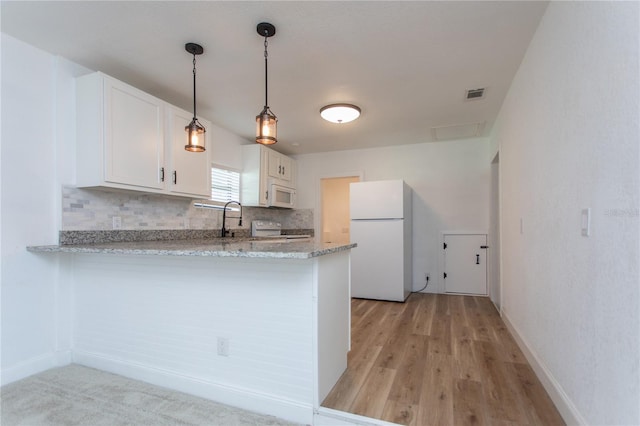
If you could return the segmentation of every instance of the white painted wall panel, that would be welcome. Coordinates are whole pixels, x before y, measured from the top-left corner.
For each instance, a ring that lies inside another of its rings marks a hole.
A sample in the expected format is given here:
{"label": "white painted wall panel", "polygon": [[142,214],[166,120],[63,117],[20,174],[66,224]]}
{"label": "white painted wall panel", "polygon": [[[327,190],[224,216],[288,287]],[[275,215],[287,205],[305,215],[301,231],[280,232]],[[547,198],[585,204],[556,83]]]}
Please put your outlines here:
{"label": "white painted wall panel", "polygon": [[56,288],[57,263],[55,259],[38,257],[26,252],[25,245],[54,243],[57,239],[56,202],[57,197],[55,158],[55,62],[52,56],[2,33],[1,43],[2,81],[1,210],[1,291],[2,385],[55,365],[56,336],[54,303]]}
{"label": "white painted wall panel", "polygon": [[[80,351],[191,377],[201,380],[267,394],[296,401],[311,403],[313,395],[312,352],[312,271],[310,261],[287,260],[283,261],[261,260],[136,257],[81,255],[76,260],[74,350]],[[229,357],[217,356],[217,336],[229,339]],[[144,271],[150,268],[155,272],[150,275]]]}
{"label": "white painted wall panel", "polygon": [[[499,148],[500,156],[503,307],[509,322],[532,353],[539,368],[555,386],[554,394],[559,398],[560,407],[569,422],[589,424],[640,424],[640,223],[639,219],[640,193],[640,109],[638,100],[640,67],[640,4],[636,2],[551,2],[509,91],[494,129],[492,146]],[[581,209],[591,207],[591,237],[581,236]]]}
{"label": "white painted wall panel", "polygon": [[241,145],[250,143],[250,141],[244,139],[234,134],[219,126],[213,124],[207,129],[207,133],[211,132],[211,139],[212,149],[209,155],[211,161],[217,165],[224,166],[237,170],[241,170],[243,165]]}
{"label": "white painted wall panel", "polygon": [[350,257],[341,253],[318,257],[316,271],[318,284],[314,290],[314,295],[317,299],[316,311],[317,315],[317,338],[316,347],[318,370],[318,396],[314,406],[319,407],[347,367],[347,356],[350,346],[350,327],[351,323],[350,314]]}
{"label": "white painted wall panel", "polygon": [[2,385],[49,368],[69,362],[69,324],[68,311],[69,281],[62,271],[56,258],[31,254],[25,251],[26,245],[57,244],[61,213],[61,197],[60,182],[73,180],[75,130],[73,89],[75,76],[86,71],[82,67],[38,49],[2,33],[2,89],[1,203],[1,244],[2,354]]}

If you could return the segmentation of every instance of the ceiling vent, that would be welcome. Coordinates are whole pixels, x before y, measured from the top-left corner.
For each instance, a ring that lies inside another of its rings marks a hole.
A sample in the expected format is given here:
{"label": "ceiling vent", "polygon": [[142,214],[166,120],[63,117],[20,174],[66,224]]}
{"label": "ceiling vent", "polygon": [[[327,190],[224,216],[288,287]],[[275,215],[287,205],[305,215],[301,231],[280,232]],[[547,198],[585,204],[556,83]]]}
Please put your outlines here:
{"label": "ceiling vent", "polygon": [[485,94],[485,88],[478,88],[474,89],[469,89],[466,91],[466,95],[465,99],[468,100],[476,100],[484,98]]}

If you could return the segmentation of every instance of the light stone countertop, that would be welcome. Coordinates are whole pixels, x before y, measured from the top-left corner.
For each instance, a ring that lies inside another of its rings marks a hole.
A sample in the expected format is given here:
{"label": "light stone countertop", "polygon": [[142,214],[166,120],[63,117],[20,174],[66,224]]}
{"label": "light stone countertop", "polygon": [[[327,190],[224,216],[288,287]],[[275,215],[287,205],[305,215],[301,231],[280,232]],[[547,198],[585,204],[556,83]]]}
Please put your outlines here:
{"label": "light stone countertop", "polygon": [[98,253],[128,255],[196,256],[207,257],[234,257],[257,258],[294,259],[306,259],[343,251],[356,247],[355,243],[344,244],[316,242],[314,238],[304,241],[290,240],[254,239],[214,238],[210,239],[165,240],[155,241],[137,241],[67,245],[31,246],[27,247],[28,251],[36,253]]}

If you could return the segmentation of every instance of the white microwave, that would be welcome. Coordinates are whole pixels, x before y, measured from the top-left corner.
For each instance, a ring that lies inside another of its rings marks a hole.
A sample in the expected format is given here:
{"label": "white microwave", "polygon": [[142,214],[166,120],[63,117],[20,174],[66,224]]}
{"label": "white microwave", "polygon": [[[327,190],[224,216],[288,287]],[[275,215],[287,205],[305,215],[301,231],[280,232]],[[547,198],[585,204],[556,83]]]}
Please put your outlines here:
{"label": "white microwave", "polygon": [[269,187],[269,191],[267,195],[267,205],[270,207],[293,208],[295,207],[295,189],[286,187],[276,184],[271,183]]}

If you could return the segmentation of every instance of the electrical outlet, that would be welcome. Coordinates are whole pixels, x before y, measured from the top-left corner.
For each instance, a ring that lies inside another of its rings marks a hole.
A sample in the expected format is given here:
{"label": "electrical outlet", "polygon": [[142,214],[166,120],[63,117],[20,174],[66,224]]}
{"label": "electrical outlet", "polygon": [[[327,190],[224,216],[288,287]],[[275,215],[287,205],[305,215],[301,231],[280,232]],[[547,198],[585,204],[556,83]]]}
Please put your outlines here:
{"label": "electrical outlet", "polygon": [[112,219],[112,227],[114,230],[121,229],[122,224],[121,221],[121,217],[117,216],[114,216]]}
{"label": "electrical outlet", "polygon": [[430,277],[429,273],[425,273],[425,280],[427,283],[430,279]]}
{"label": "electrical outlet", "polygon": [[217,337],[217,354],[220,356],[228,357],[229,355],[229,339],[221,337]]}

